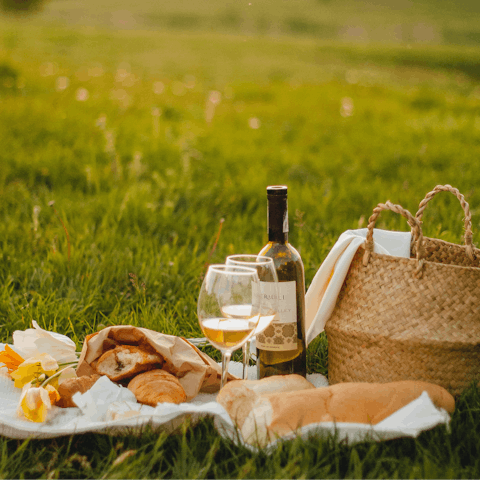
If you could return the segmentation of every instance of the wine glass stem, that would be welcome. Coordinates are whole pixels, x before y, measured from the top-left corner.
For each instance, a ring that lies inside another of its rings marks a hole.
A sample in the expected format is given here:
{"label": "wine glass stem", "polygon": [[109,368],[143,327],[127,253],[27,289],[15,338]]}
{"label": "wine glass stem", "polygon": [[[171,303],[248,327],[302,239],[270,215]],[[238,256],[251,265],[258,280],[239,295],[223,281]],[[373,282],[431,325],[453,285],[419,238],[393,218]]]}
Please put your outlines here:
{"label": "wine glass stem", "polygon": [[228,370],[228,366],[231,356],[231,352],[223,352],[222,350],[222,371],[221,384],[220,388],[223,388],[224,386],[227,382]]}
{"label": "wine glass stem", "polygon": [[242,377],[245,381],[248,377],[249,355],[250,353],[250,341],[247,341],[243,346],[243,373]]}

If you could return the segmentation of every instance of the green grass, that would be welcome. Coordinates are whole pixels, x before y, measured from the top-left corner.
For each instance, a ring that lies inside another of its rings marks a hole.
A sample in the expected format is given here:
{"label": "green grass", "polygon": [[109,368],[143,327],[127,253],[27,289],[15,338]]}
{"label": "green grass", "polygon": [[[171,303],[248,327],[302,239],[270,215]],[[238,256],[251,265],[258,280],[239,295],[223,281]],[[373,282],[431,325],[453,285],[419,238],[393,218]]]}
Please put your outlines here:
{"label": "green grass", "polygon": [[[184,424],[175,436],[144,430],[141,434],[116,437],[88,434],[47,441],[32,440],[28,441],[2,440],[2,461],[0,473],[4,477],[51,478],[478,478],[480,463],[478,452],[480,442],[478,413],[479,391],[473,387],[459,401],[451,423],[451,433],[442,427],[423,433],[416,439],[399,439],[381,443],[362,443],[352,446],[336,442],[333,437],[321,438],[313,436],[305,440],[299,438],[282,444],[270,454],[261,451],[253,453],[244,448],[237,447],[217,435],[211,421],[203,420],[194,427]],[[34,451],[36,462],[31,461]]]}
{"label": "green grass", "polygon": [[[375,205],[388,199],[415,212],[424,195],[437,184],[453,184],[465,195],[472,209],[474,242],[480,229],[480,66],[478,9],[473,2],[453,11],[447,2],[417,2],[408,11],[398,3],[379,2],[362,9],[357,2],[306,1],[293,8],[290,2],[254,3],[252,10],[218,2],[162,2],[160,9],[143,0],[132,13],[136,27],[122,30],[110,22],[112,10],[127,10],[127,2],[107,3],[51,1],[42,14],[23,19],[0,18],[0,341],[10,341],[14,330],[27,328],[34,318],[43,327],[65,333],[81,346],[85,335],[108,325],[133,324],[185,337],[201,335],[196,316],[196,298],[207,262],[222,262],[227,254],[259,251],[266,240],[266,185],[288,183],[291,239],[303,256],[307,287],[325,256],[343,230],[364,226]],[[45,441],[1,439],[0,477],[99,478],[165,477],[266,478],[412,478],[478,478],[480,474],[480,394],[474,386],[459,399],[449,433],[440,427],[417,438],[351,446],[316,437],[284,443],[271,454],[250,452],[218,437],[210,420],[184,427],[174,436],[146,430],[139,436],[82,435]],[[458,243],[462,242],[463,212],[454,196],[445,194],[430,202],[424,216],[424,234]],[[441,33],[428,41],[387,37],[388,25],[401,24],[405,33],[421,22]],[[308,370],[327,373],[327,341],[323,335],[309,345]],[[368,42],[347,42],[340,32],[354,18],[369,34]],[[408,230],[405,220],[386,213],[380,217],[380,228]],[[221,93],[210,122],[206,121],[207,102],[212,90]],[[217,246],[213,248],[223,218],[223,225]],[[213,347],[205,350],[219,360]],[[126,451],[133,454],[115,463]]]}

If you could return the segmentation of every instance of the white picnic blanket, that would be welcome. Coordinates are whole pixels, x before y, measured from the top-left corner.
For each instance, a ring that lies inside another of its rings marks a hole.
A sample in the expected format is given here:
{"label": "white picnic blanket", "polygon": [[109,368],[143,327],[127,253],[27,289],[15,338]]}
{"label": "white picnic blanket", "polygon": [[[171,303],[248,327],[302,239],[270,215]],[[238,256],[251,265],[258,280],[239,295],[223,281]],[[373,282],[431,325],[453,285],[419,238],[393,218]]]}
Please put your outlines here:
{"label": "white picnic blanket", "polygon": [[[80,402],[81,408],[72,408],[62,409],[55,406],[56,415],[44,423],[34,423],[18,418],[16,412],[21,390],[14,387],[13,382],[6,374],[0,374],[0,435],[20,439],[31,437],[40,438],[49,438],[88,432],[115,434],[130,432],[134,433],[143,426],[148,425],[171,432],[188,416],[195,420],[207,416],[213,416],[218,433],[250,449],[256,448],[243,442],[228,414],[221,405],[216,402],[216,394],[199,394],[193,401],[179,405],[171,404],[159,404],[156,408],[138,404],[121,387],[104,378],[98,389],[83,394]],[[375,426],[347,423],[325,423],[309,425],[282,439],[289,439],[297,435],[306,438],[313,433],[326,437],[333,435],[338,441],[347,440],[351,443],[363,441],[374,441],[385,440],[407,436],[416,437],[423,431],[441,424],[448,425],[450,420],[448,413],[435,407],[425,391],[419,398]],[[328,385],[327,379],[320,373],[306,376],[318,389]],[[241,376],[242,364],[231,361],[229,371],[235,375]],[[112,420],[112,414],[135,412],[133,416]],[[249,367],[249,379],[256,379],[256,367]],[[282,438],[266,446],[270,452]],[[0,343],[0,350],[4,350],[4,345]]]}
{"label": "white picnic blanket", "polygon": [[[357,250],[365,241],[367,233],[367,228],[355,230],[347,230],[341,235],[319,268],[306,294],[306,339],[307,345],[319,334],[323,331],[326,323],[334,309],[338,295],[353,258]],[[374,252],[389,255],[410,258],[410,250],[411,232],[404,232],[388,231],[374,228],[373,238],[374,242]]]}

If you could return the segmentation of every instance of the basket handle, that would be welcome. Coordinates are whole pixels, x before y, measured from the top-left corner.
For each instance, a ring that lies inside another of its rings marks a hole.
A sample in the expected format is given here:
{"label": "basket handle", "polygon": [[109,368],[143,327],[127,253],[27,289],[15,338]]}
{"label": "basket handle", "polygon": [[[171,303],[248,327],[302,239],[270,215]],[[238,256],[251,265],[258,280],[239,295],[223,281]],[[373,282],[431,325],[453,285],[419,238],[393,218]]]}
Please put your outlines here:
{"label": "basket handle", "polygon": [[417,220],[422,224],[422,216],[428,202],[438,193],[444,191],[450,192],[457,197],[465,214],[464,222],[465,222],[464,226],[465,230],[464,239],[466,248],[466,252],[470,260],[475,260],[474,245],[472,239],[472,228],[471,215],[469,205],[465,200],[464,196],[460,193],[458,189],[447,184],[445,185],[437,185],[432,191],[427,194],[420,204],[416,216]]}
{"label": "basket handle", "polygon": [[363,259],[363,265],[367,266],[371,255],[374,249],[373,232],[376,221],[381,211],[388,210],[398,213],[405,217],[412,230],[412,232],[416,242],[416,252],[417,266],[415,276],[422,277],[424,261],[423,235],[420,221],[412,215],[409,211],[400,206],[387,201],[385,204],[380,203],[374,208],[373,213],[370,217],[368,223],[366,240],[364,244],[365,252]]}

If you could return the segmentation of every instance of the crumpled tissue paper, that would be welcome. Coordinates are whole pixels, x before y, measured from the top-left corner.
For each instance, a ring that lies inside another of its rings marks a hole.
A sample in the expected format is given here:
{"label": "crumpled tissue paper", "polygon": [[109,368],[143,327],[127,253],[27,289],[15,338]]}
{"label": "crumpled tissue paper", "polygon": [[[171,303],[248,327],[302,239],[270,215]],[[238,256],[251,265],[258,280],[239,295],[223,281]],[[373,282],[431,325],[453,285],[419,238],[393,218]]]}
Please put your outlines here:
{"label": "crumpled tissue paper", "polygon": [[129,389],[113,383],[108,377],[102,375],[87,392],[83,393],[78,392],[74,394],[72,398],[74,402],[85,416],[92,421],[105,421],[107,411],[112,403],[123,401],[136,403],[135,395]]}

